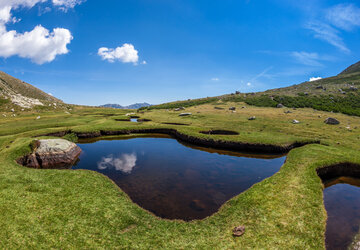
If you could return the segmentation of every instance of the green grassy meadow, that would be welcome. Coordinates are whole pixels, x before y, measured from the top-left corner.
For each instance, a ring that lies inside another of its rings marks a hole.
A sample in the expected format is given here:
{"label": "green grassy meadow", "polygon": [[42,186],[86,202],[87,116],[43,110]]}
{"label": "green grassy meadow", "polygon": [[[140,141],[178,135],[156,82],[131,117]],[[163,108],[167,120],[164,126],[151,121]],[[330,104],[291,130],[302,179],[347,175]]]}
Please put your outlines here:
{"label": "green grassy meadow", "polygon": [[[160,109],[144,110],[136,114],[152,121],[141,123],[115,120],[126,118],[125,114],[134,111],[98,108],[75,107],[67,113],[63,111],[23,112],[18,111],[16,117],[1,117],[0,124],[0,245],[3,249],[21,248],[121,249],[128,248],[147,249],[151,248],[172,249],[220,249],[227,248],[256,249],[325,249],[324,235],[327,217],[323,202],[323,185],[315,169],[339,163],[348,162],[360,164],[360,117],[315,110],[308,108],[289,109],[285,108],[257,107],[241,102],[221,102],[204,103],[186,108],[186,112],[192,112],[191,116],[179,117],[179,111]],[[14,160],[30,152],[30,143],[45,134],[67,130],[78,132],[91,132],[103,130],[116,131],[124,131],[137,128],[174,128],[182,133],[200,138],[207,138],[216,140],[244,142],[254,144],[287,145],[297,142],[310,142],[318,140],[320,144],[311,144],[291,150],[284,165],[279,172],[259,183],[225,203],[217,213],[205,219],[190,222],[174,221],[158,218],[138,206],[108,178],[98,173],[84,170],[41,170],[31,169],[18,165]],[[199,131],[221,129],[236,131],[240,135],[206,135]],[[239,225],[245,225],[246,231],[242,237],[232,237],[232,229]],[[340,125],[328,125],[323,122],[328,117],[333,117],[341,121]],[[188,126],[163,124],[165,123],[184,123]],[[230,106],[236,106],[236,112],[228,111]],[[256,116],[256,120],[248,121],[249,116]],[[293,118],[301,122],[293,125]],[[285,113],[288,109],[292,113]]]}

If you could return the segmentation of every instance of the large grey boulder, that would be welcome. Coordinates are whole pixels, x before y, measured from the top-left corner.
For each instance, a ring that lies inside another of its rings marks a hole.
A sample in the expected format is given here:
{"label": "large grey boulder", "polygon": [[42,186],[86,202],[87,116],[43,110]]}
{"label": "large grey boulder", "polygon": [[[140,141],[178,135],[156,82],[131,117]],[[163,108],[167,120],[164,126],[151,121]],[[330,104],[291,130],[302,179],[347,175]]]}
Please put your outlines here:
{"label": "large grey boulder", "polygon": [[22,158],[17,161],[25,166],[35,168],[60,168],[69,167],[74,164],[77,160],[82,150],[74,143],[63,139],[46,139],[36,141],[33,153]]}
{"label": "large grey boulder", "polygon": [[330,118],[328,118],[324,121],[326,124],[333,125],[337,125],[341,123],[337,120],[337,119],[329,117]]}
{"label": "large grey boulder", "polygon": [[284,105],[280,103],[278,105],[277,103],[277,108],[284,108]]}

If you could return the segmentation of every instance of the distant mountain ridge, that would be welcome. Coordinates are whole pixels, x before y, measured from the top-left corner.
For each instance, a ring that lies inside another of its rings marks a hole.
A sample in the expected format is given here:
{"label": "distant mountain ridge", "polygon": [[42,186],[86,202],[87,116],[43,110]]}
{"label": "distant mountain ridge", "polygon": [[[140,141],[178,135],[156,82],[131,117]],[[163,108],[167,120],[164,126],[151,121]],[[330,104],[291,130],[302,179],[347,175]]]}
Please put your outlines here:
{"label": "distant mountain ridge", "polygon": [[150,104],[145,102],[143,103],[137,103],[126,106],[124,106],[117,104],[109,104],[101,105],[100,107],[112,108],[121,109],[140,109],[138,108],[153,106]]}

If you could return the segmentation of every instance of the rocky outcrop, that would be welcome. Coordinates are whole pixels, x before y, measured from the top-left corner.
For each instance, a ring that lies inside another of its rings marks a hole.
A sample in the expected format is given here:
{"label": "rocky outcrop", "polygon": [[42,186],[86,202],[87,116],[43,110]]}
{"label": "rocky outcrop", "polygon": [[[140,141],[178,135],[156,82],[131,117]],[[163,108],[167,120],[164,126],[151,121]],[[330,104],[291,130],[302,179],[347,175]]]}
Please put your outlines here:
{"label": "rocky outcrop", "polygon": [[74,164],[77,160],[81,152],[81,150],[76,144],[63,139],[47,139],[45,140],[41,140],[35,141],[34,146],[34,151],[29,155],[23,157],[18,160],[18,163],[25,166],[33,168],[43,169],[48,168],[64,168],[69,167]]}
{"label": "rocky outcrop", "polygon": [[337,119],[329,117],[330,118],[328,118],[324,121],[326,124],[333,125],[337,125],[341,123],[337,120]]}

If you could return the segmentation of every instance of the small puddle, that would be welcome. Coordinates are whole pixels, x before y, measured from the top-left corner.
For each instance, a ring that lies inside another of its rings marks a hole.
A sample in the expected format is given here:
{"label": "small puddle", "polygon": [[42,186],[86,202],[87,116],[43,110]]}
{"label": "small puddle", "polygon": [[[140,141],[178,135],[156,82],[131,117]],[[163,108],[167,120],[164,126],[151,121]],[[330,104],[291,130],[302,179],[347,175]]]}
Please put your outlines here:
{"label": "small puddle", "polygon": [[340,177],[328,181],[324,181],[325,188],[324,193],[324,201],[328,216],[326,231],[326,249],[330,250],[335,249],[348,249],[352,242],[355,235],[359,232],[360,218],[360,179],[348,177]]}
{"label": "small puddle", "polygon": [[125,139],[90,141],[80,141],[79,145],[83,151],[78,162],[72,169],[87,169],[99,172],[109,177],[137,204],[158,216],[163,218],[189,220],[204,218],[214,213],[228,200],[249,188],[254,184],[276,173],[284,163],[286,157],[273,155],[248,155],[230,151],[225,151],[199,147],[193,147],[180,143],[176,140],[166,136],[159,138],[130,138]]}

